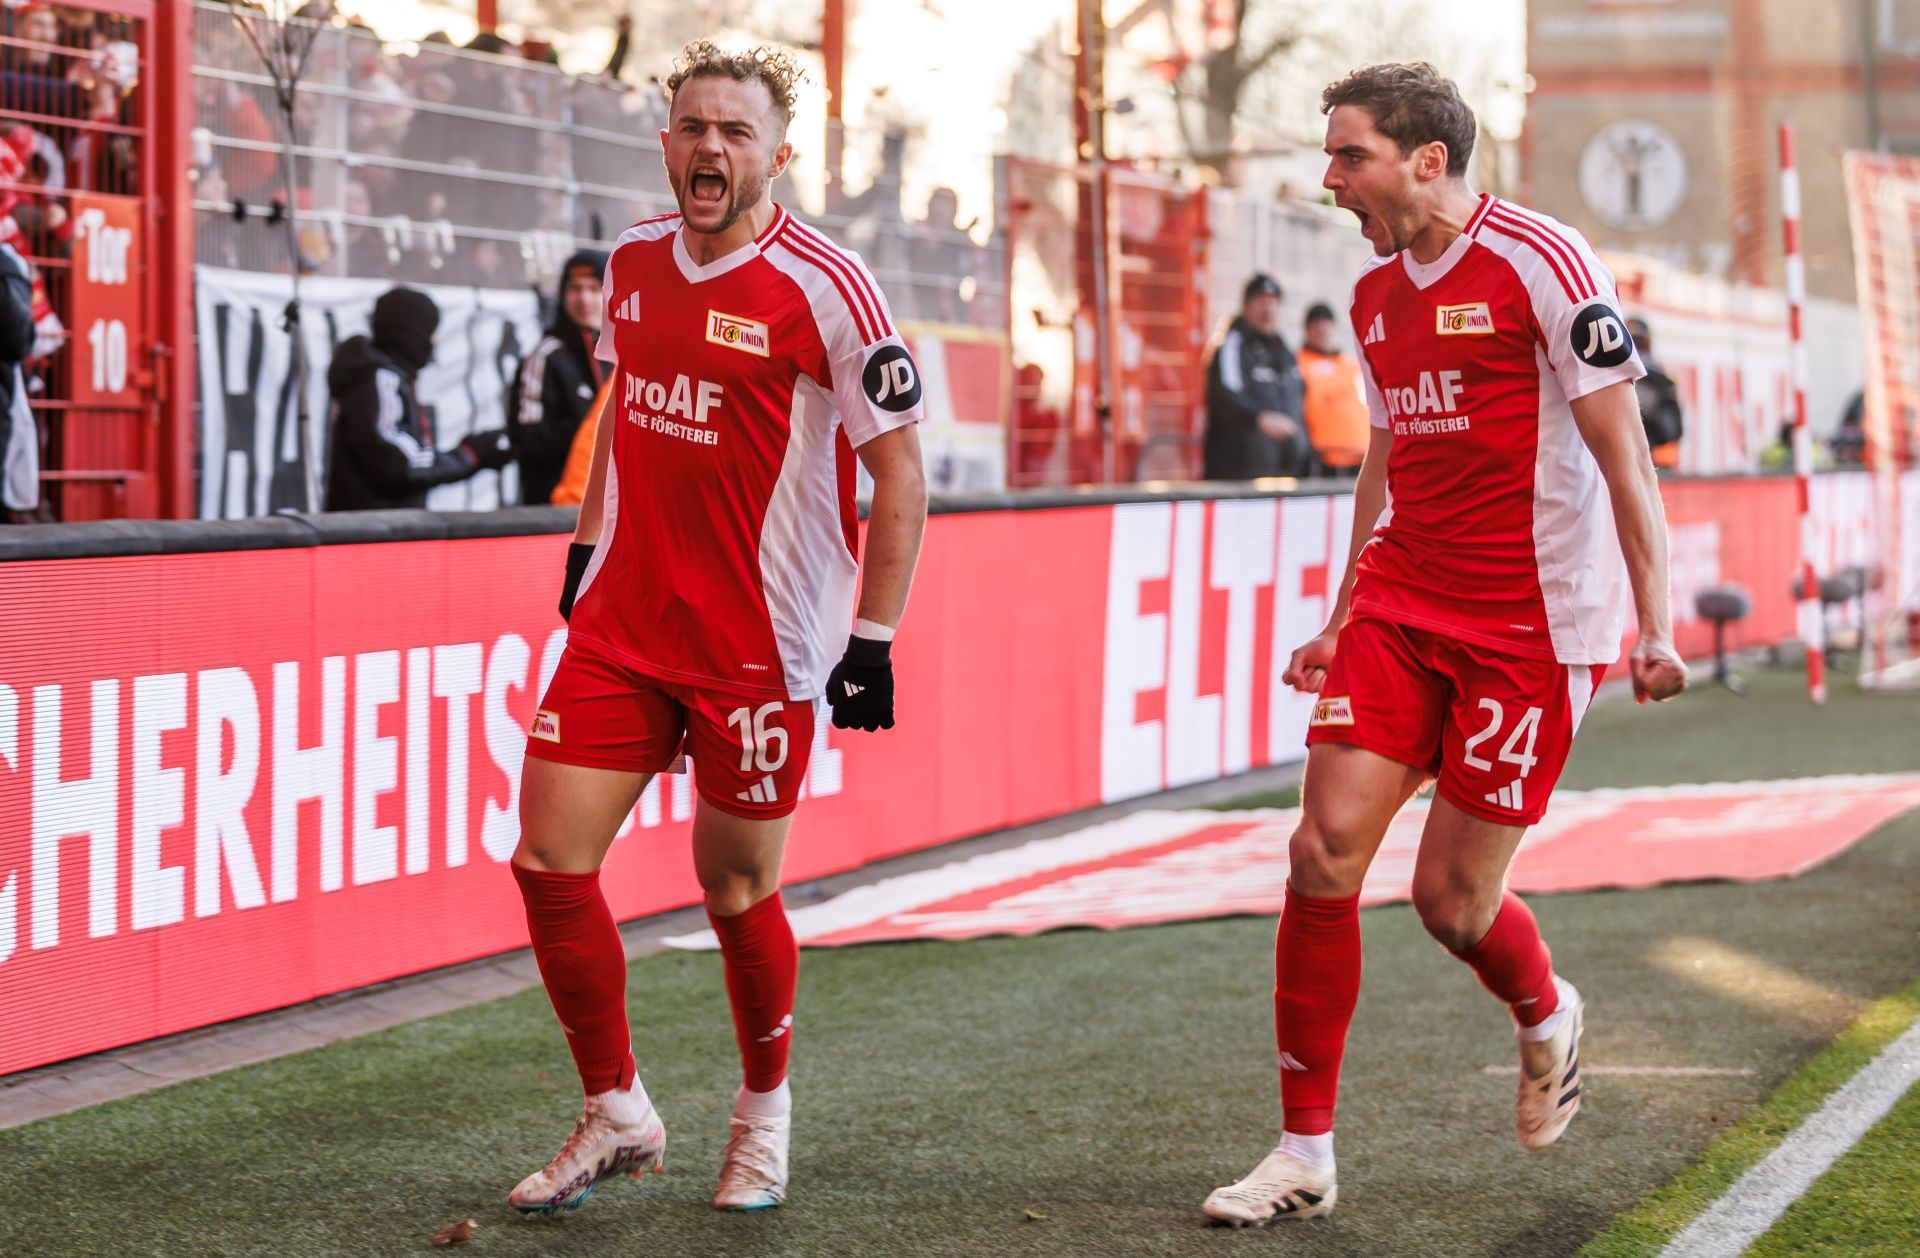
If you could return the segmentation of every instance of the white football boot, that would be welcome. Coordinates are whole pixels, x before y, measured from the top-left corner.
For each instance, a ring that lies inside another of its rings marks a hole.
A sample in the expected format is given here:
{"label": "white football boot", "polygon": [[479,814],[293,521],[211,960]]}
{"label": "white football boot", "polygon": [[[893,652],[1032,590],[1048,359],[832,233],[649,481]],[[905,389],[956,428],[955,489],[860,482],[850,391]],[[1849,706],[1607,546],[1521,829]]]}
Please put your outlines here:
{"label": "white football boot", "polygon": [[721,1210],[754,1211],[778,1207],[786,1200],[791,1114],[768,1116],[735,1113],[730,1119],[730,1131],[714,1205]]}
{"label": "white football boot", "polygon": [[510,1203],[523,1213],[550,1215],[561,1209],[577,1209],[600,1181],[623,1172],[639,1180],[649,1169],[657,1174],[663,1172],[666,1137],[663,1123],[648,1100],[629,1093],[610,1092],[588,1097],[581,1115],[566,1142],[544,1169],[525,1178],[509,1195]]}
{"label": "white football boot", "polygon": [[1337,1190],[1334,1167],[1322,1167],[1275,1149],[1244,1179],[1235,1184],[1217,1189],[1204,1202],[1203,1211],[1216,1223],[1237,1227],[1264,1226],[1276,1220],[1303,1220],[1329,1216],[1337,1201]]}
{"label": "white football boot", "polygon": [[1558,977],[1559,1011],[1565,1012],[1553,1034],[1543,1041],[1520,1040],[1521,1064],[1517,1101],[1516,1137],[1525,1148],[1536,1151],[1548,1147],[1560,1137],[1582,1103],[1578,1053],[1583,1024],[1584,1003],[1575,987]]}

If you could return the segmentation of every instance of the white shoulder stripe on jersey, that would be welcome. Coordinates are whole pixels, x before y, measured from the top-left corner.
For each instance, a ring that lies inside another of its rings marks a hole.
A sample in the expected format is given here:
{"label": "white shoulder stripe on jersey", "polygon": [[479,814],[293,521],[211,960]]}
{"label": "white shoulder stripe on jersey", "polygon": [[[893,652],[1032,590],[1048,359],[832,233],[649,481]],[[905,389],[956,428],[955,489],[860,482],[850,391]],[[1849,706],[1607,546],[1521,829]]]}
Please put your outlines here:
{"label": "white shoulder stripe on jersey", "polygon": [[816,230],[795,219],[790,219],[780,239],[797,252],[836,274],[846,290],[848,305],[856,307],[860,320],[862,335],[869,343],[883,339],[893,332],[885,308],[864,265],[855,254],[841,248]]}
{"label": "white shoulder stripe on jersey", "polygon": [[835,277],[849,306],[856,313],[863,339],[870,342],[882,339],[890,332],[881,305],[863,266],[853,257],[819,233],[791,219],[781,239],[792,249]]}
{"label": "white shoulder stripe on jersey", "polygon": [[[1489,215],[1486,227],[1491,234],[1480,239],[1480,243],[1492,246],[1518,267],[1520,258],[1530,253],[1551,273],[1569,302],[1576,305],[1585,301],[1589,295],[1584,287],[1570,277],[1562,260],[1545,242],[1523,227],[1501,215]],[[1515,242],[1513,247],[1502,247],[1495,243],[1499,236]]]}
{"label": "white shoulder stripe on jersey", "polygon": [[1568,229],[1552,221],[1504,203],[1495,213],[1499,221],[1519,228],[1548,247],[1568,269],[1576,290],[1584,294],[1583,299],[1597,294],[1590,270],[1581,256],[1582,251],[1570,237]]}

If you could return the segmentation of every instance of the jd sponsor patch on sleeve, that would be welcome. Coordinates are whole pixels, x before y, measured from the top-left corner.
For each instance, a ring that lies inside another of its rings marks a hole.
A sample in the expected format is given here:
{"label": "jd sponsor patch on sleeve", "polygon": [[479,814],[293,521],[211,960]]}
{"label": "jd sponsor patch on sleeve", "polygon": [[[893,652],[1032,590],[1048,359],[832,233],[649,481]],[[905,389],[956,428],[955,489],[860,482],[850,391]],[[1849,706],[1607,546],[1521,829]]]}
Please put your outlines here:
{"label": "jd sponsor patch on sleeve", "polygon": [[1594,303],[1580,311],[1573,323],[1570,335],[1571,348],[1582,362],[1597,368],[1610,368],[1625,364],[1633,353],[1633,343],[1619,315],[1605,303]]}

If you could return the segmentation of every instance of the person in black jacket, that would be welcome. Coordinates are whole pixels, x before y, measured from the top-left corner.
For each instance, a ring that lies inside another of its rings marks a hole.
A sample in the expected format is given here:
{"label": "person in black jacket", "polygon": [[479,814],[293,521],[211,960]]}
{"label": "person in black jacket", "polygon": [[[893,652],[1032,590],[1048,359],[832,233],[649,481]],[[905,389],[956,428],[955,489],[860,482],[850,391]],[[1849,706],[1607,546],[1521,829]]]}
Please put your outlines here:
{"label": "person in black jacket", "polygon": [[1656,466],[1672,468],[1678,461],[1678,443],[1684,434],[1684,415],[1675,381],[1657,363],[1653,355],[1650,328],[1646,320],[1636,317],[1628,320],[1628,330],[1645,369],[1645,375],[1634,383],[1634,387],[1647,440]]}
{"label": "person in black jacket", "polygon": [[1279,334],[1281,290],[1275,279],[1258,273],[1245,285],[1242,313],[1235,318],[1208,368],[1205,474],[1208,479],[1243,480],[1271,476],[1305,475],[1311,454],[1303,422],[1304,382],[1292,351]]}
{"label": "person in black jacket", "polygon": [[474,433],[449,452],[436,449],[428,417],[415,395],[416,374],[431,361],[440,311],[427,294],[397,287],[378,298],[372,315],[371,336],[356,336],[339,345],[327,372],[333,412],[326,509],[334,511],[424,507],[428,491],[434,486],[464,480],[484,469],[498,470],[513,458],[504,431]]}
{"label": "person in black jacket", "polygon": [[602,285],[608,255],[590,250],[574,254],[563,267],[552,320],[532,354],[522,363],[508,399],[510,433],[521,476],[521,501],[531,504],[549,503],[563,473],[576,433],[589,411],[608,368],[594,356],[602,315]]}
{"label": "person in black jacket", "polygon": [[31,411],[23,365],[31,355],[36,340],[32,271],[12,245],[0,243],[0,508],[24,513],[39,508],[39,438]]}

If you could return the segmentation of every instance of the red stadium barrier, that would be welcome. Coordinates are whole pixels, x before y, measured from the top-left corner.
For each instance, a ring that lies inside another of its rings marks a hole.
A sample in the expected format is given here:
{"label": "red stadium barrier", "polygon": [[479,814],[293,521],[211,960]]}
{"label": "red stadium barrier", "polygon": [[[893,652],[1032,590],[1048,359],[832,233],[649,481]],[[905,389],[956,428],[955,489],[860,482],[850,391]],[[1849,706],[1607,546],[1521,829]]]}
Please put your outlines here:
{"label": "red stadium barrier", "polygon": [[[553,610],[565,538],[557,535],[0,564],[0,864],[0,1074],[524,945],[524,916],[505,862],[517,839],[517,785],[524,729],[564,641]],[[1302,497],[1100,505],[936,516],[899,648],[903,725],[883,737],[820,729],[785,874],[803,880],[974,833],[1299,757],[1310,704],[1277,683],[1290,648],[1319,627],[1344,563],[1351,499]],[[1684,582],[1740,580],[1757,601],[1744,640],[1790,636],[1791,480],[1667,484]],[[625,919],[697,901],[688,849],[691,785],[681,776],[652,789],[611,854],[605,885]],[[1682,619],[1681,648],[1696,654],[1709,638]]]}

